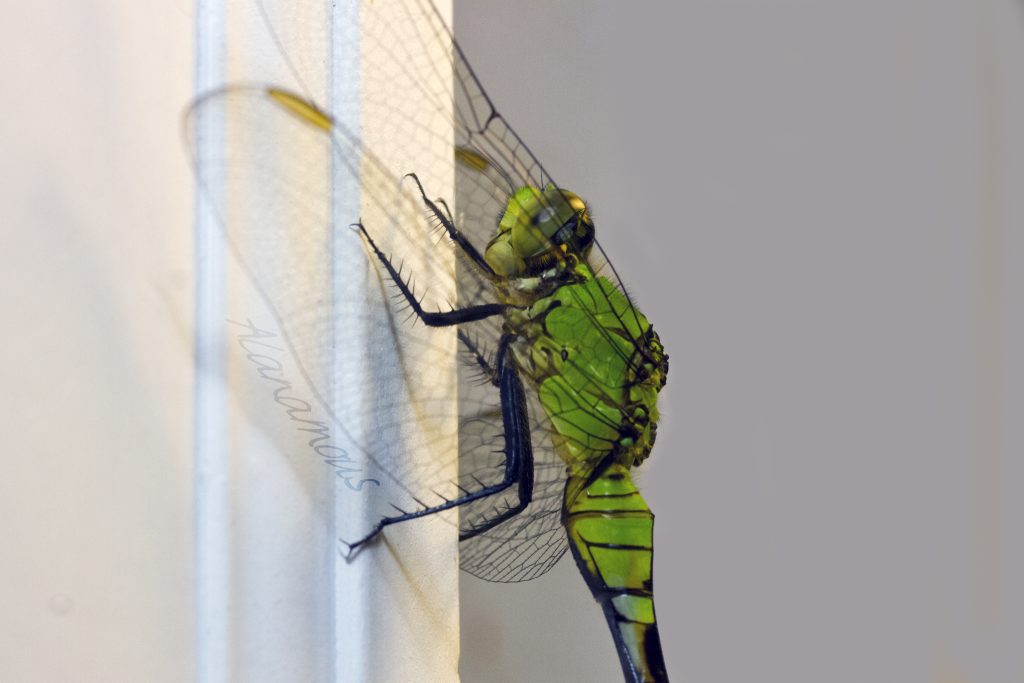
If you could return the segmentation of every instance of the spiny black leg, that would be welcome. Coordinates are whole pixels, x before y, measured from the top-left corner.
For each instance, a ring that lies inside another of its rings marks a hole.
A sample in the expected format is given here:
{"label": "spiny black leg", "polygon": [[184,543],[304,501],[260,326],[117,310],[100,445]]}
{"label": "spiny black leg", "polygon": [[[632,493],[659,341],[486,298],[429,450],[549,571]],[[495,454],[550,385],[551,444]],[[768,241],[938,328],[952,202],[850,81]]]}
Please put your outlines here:
{"label": "spiny black leg", "polygon": [[511,335],[504,335],[500,342],[497,359],[501,408],[503,421],[506,459],[504,480],[518,481],[518,503],[480,524],[460,534],[460,541],[479,535],[522,512],[531,503],[534,483],[534,465],[526,398],[522,382],[508,353],[508,344],[515,338]]}
{"label": "spiny black leg", "polygon": [[497,303],[476,305],[446,312],[430,312],[424,311],[407,281],[403,280],[399,271],[394,266],[391,261],[377,246],[363,225],[359,222],[358,229],[369,245],[413,310],[419,318],[428,326],[447,326],[480,320],[491,316],[503,314],[508,306]]}
{"label": "spiny black leg", "polygon": [[442,199],[437,201],[444,207],[445,213],[439,208],[438,203],[429,199],[416,173],[410,173],[405,176],[411,178],[416,184],[424,203],[445,229],[450,238],[456,243],[469,258],[472,263],[478,267],[483,275],[492,280],[497,279],[497,275],[476,249],[455,226],[447,206]]}
{"label": "spiny black leg", "polygon": [[470,538],[491,528],[517,514],[527,507],[532,499],[533,483],[533,458],[524,387],[508,352],[508,346],[514,337],[506,334],[500,341],[497,359],[500,397],[504,430],[506,463],[502,481],[433,506],[427,506],[415,512],[402,512],[399,516],[381,519],[367,535],[353,543],[342,542],[349,547],[349,558],[360,548],[377,537],[386,526],[430,515],[494,495],[507,489],[517,481],[519,503],[482,524],[460,535],[460,541]]}
{"label": "spiny black leg", "polygon": [[490,364],[489,360],[482,353],[477,345],[462,329],[457,331],[457,336],[460,341],[473,356],[474,361],[479,368],[494,386],[499,386],[499,374]]}

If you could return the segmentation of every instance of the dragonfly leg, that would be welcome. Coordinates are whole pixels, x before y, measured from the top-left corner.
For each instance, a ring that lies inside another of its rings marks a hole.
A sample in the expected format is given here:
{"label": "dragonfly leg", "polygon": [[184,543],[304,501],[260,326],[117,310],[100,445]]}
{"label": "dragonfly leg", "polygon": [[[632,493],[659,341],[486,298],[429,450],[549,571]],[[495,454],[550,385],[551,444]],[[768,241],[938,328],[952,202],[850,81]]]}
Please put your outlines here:
{"label": "dragonfly leg", "polygon": [[442,200],[433,201],[428,198],[418,176],[414,173],[410,173],[404,176],[410,178],[415,182],[424,203],[430,211],[444,228],[448,235],[487,279],[493,280],[498,279],[497,275],[477,250],[455,226],[449,210],[446,203]]}
{"label": "dragonfly leg", "polygon": [[480,349],[478,344],[461,329],[457,331],[457,336],[459,340],[473,356],[473,360],[476,364],[484,376],[488,379],[490,383],[497,387],[500,379],[499,373],[492,367],[489,360]]}
{"label": "dragonfly leg", "polygon": [[533,479],[533,458],[525,393],[522,382],[507,350],[513,336],[508,334],[501,339],[497,358],[502,414],[505,437],[505,471],[502,481],[433,506],[425,506],[423,509],[381,519],[366,536],[352,543],[343,542],[349,549],[349,558],[361,547],[373,540],[389,525],[430,515],[497,494],[518,483],[518,503],[471,530],[460,535],[460,540],[464,540],[489,529],[522,511],[532,499]]}
{"label": "dragonfly leg", "polygon": [[362,224],[356,224],[360,233],[367,241],[370,247],[404,297],[420,320],[429,326],[448,326],[480,320],[491,316],[503,314],[509,306],[497,303],[483,304],[447,311],[424,311],[421,305],[408,281],[402,278],[400,270],[394,266],[390,258],[381,251]]}
{"label": "dragonfly leg", "polygon": [[532,499],[534,478],[532,445],[525,393],[521,379],[507,352],[514,335],[504,335],[500,342],[497,359],[500,397],[505,445],[505,481],[518,482],[517,503],[502,510],[492,517],[461,533],[460,541],[479,535],[522,512],[530,503]]}

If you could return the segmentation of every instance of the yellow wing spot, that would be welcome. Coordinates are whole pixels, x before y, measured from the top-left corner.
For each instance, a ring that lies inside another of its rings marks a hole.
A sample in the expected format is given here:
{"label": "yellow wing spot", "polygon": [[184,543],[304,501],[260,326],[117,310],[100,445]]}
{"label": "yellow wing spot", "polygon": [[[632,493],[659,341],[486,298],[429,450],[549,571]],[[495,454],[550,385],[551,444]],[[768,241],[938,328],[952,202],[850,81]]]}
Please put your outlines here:
{"label": "yellow wing spot", "polygon": [[480,172],[485,171],[490,165],[486,158],[474,150],[464,147],[455,147],[455,156],[456,160]]}
{"label": "yellow wing spot", "polygon": [[333,126],[333,121],[331,117],[309,102],[292,93],[274,88],[268,88],[267,93],[273,100],[293,114],[304,120],[309,124],[327,131],[331,130]]}

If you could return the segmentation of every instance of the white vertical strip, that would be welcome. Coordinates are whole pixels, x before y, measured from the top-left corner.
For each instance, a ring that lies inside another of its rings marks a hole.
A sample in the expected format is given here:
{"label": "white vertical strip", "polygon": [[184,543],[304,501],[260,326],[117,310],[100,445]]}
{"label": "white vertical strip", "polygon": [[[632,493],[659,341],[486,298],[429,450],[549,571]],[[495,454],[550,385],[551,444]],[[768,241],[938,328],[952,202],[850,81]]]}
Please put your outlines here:
{"label": "white vertical strip", "polygon": [[[325,681],[333,679],[333,607],[331,598],[334,538],[331,528],[331,496],[335,475],[311,447],[313,421],[324,419],[313,407],[314,400],[300,367],[309,357],[296,357],[285,339],[288,332],[294,344],[326,343],[320,325],[303,326],[296,320],[308,314],[307,302],[330,296],[327,199],[329,195],[329,161],[325,148],[310,137],[296,137],[296,129],[252,126],[252,112],[231,108],[227,125],[228,158],[245,160],[228,167],[228,227],[235,239],[247,246],[243,250],[263,280],[255,283],[229,260],[226,319],[245,325],[227,324],[229,406],[229,496],[231,507],[229,612],[228,616],[229,680],[260,681]],[[313,56],[327,53],[325,26],[328,3],[304,2],[300,16],[296,2],[266,2],[272,35],[255,2],[245,0],[229,5],[227,82],[279,82],[288,75],[273,35],[284,45],[306,45]],[[325,90],[326,69],[321,58],[302,76],[306,85],[318,99]],[[259,241],[261,252],[251,245],[272,230],[278,239],[274,244]],[[293,190],[298,184],[306,195],[300,200]],[[258,285],[270,296],[267,302],[254,285]]]}
{"label": "white vertical strip", "polygon": [[[230,608],[230,524],[226,427],[225,343],[224,339],[225,295],[224,244],[220,229],[203,193],[196,191],[195,196],[195,350],[194,427],[195,497],[195,628],[196,676],[199,683],[217,683],[228,680],[228,623]],[[225,0],[196,0],[194,92],[196,96],[223,83],[225,74]],[[205,144],[222,143],[224,121],[209,116],[199,123],[198,138]],[[223,186],[210,185],[208,192],[224,192]]]}
{"label": "white vertical strip", "polygon": [[[338,556],[335,585],[338,681],[453,681],[458,679],[458,613],[457,512],[389,526],[378,542],[366,548],[350,561]],[[381,90],[394,85],[396,55],[379,52],[396,46],[382,44],[379,37],[385,25],[393,38],[409,25],[401,1],[335,4],[332,95],[335,118],[371,146],[372,152],[395,173],[418,171],[436,195],[453,197],[454,177],[430,176],[430,170],[411,168],[414,140],[390,138],[393,122],[373,117],[407,117],[427,127],[451,127],[451,112],[436,112],[425,107],[411,88],[405,101],[388,96],[388,111],[375,110],[368,104],[381,101]],[[335,186],[335,222],[337,287],[379,287],[376,264],[368,263],[367,251],[346,226],[359,217],[385,241],[388,223],[368,196],[362,196],[358,213],[352,211],[356,188]],[[411,407],[384,401],[397,420],[410,426],[401,435],[408,459],[434,462],[454,452],[458,443],[429,442],[418,430]],[[440,381],[452,384],[452,421],[457,420],[454,387],[455,370],[454,331],[435,330],[439,348],[448,340],[451,351],[426,355],[406,349],[411,372],[436,374]],[[425,239],[422,245],[396,241],[396,255],[412,273],[426,274],[438,259],[454,259],[444,240],[436,249]],[[350,491],[338,486],[336,506],[339,528],[345,528],[346,516],[354,514]],[[337,406],[373,401],[373,396],[340,395],[351,387],[338,387]],[[367,390],[385,392],[389,389],[372,381],[376,368],[366,367]],[[359,441],[372,443],[374,435],[357,433],[365,425],[349,425]],[[442,2],[439,7],[450,23],[451,2]],[[387,342],[369,337],[364,340],[370,348]],[[447,62],[438,65],[438,74],[451,73]],[[451,141],[439,153],[451,155]],[[338,320],[337,325],[360,324],[351,320]],[[452,460],[449,479],[458,477]],[[381,315],[381,311],[365,311],[368,317]],[[415,59],[415,40],[409,40],[412,51]],[[373,173],[364,165],[363,174]]]}
{"label": "white vertical strip", "polygon": [[[327,290],[329,259],[306,259],[309,252],[323,252],[300,225],[292,225],[279,244],[276,262],[289,272],[289,290],[273,289],[273,312],[254,285],[239,266],[234,253],[225,250],[224,228],[242,242],[259,233],[260,221],[281,220],[291,207],[279,181],[295,169],[295,159],[309,159],[310,177],[327,197],[327,159],[308,156],[291,141],[249,127],[247,112],[230,106],[200,120],[200,144],[212,150],[211,159],[231,159],[222,176],[204,172],[205,191],[220,210],[217,219],[199,213],[197,375],[197,508],[196,539],[198,678],[205,683],[228,681],[333,680],[331,573],[334,548],[329,512],[333,472],[308,448],[309,435],[288,411],[311,400],[287,351],[276,317],[293,308],[296,300]],[[235,82],[280,81],[286,70],[254,1],[211,0],[197,7],[197,92],[204,92]],[[254,159],[265,161],[281,173],[252,174]],[[305,74],[311,88],[323,83],[323,75]],[[286,34],[298,27],[285,24],[272,27]],[[321,236],[329,233],[325,216],[320,226]]]}
{"label": "white vertical strip", "polygon": [[[336,539],[359,505],[332,470],[311,451],[310,434],[295,422],[295,408],[332,383],[331,377],[313,376],[316,388],[304,386],[305,372],[326,370],[291,353],[309,353],[307,331],[326,332],[316,324],[304,328],[286,316],[304,312],[303,301],[330,299],[332,287],[364,288],[373,269],[359,240],[344,226],[361,216],[359,186],[336,186],[331,206],[334,220],[292,222],[296,207],[306,218],[320,211],[318,198],[330,196],[329,160],[318,145],[285,134],[271,140],[240,123],[249,117],[229,107],[224,121],[204,121],[205,144],[229,145],[223,158],[257,160],[270,172],[256,175],[231,166],[206,191],[221,192],[222,219],[236,239],[246,240],[248,227],[275,220],[283,239],[261,270],[274,267],[270,310],[229,253],[225,258],[219,234],[202,244],[196,262],[201,267],[196,408],[202,428],[195,437],[200,489],[197,507],[198,642],[201,682],[242,680],[447,681],[458,677],[456,530],[451,519],[427,519],[388,530],[387,539],[348,563],[339,553]],[[374,131],[360,100],[361,86],[374,77],[362,40],[362,13],[402,12],[396,0],[367,9],[364,3],[264,2],[269,32],[255,3],[212,0],[198,8],[199,61],[197,91],[232,82],[280,82],[320,102],[332,100],[334,113],[354,131]],[[347,394],[331,397],[335,405],[369,406],[373,385],[337,387]],[[403,442],[411,458],[432,458],[406,414],[393,420],[410,426]],[[454,352],[418,361],[425,371],[454,370]],[[440,255],[421,246],[410,247],[407,263],[424,265]],[[393,140],[374,151],[392,155],[408,153],[405,140]],[[432,179],[432,191],[451,195],[452,179]],[[314,205],[296,206],[295,187]],[[284,341],[286,331],[306,351],[297,351]],[[345,421],[345,430],[358,434],[363,424]],[[408,116],[421,115],[410,92]],[[343,345],[338,352],[361,353],[361,349]]]}
{"label": "white vertical strip", "polygon": [[[367,680],[366,675],[372,668],[364,634],[372,620],[373,602],[367,598],[367,587],[375,578],[369,561],[349,563],[339,552],[335,557],[333,592],[335,640],[335,680]],[[330,106],[336,121],[358,135],[360,130],[360,3],[346,0],[334,4],[331,17]],[[358,218],[359,188],[346,183],[347,174],[334,167],[332,215],[335,228],[333,245],[335,302],[343,297],[342,287],[366,287],[366,255],[361,242],[343,226]],[[335,488],[334,511],[334,527],[337,534],[344,535],[349,515],[363,516],[365,512],[339,479]],[[349,409],[366,400],[366,396],[347,394],[352,389],[339,383],[334,386],[333,402],[340,412],[358,415],[360,411]],[[347,339],[361,339],[370,344],[368,331],[358,318],[333,320],[336,327],[348,326]],[[354,421],[347,425],[352,437],[359,442],[364,442],[362,424]],[[342,338],[341,329],[336,329],[336,338]],[[339,347],[337,353],[344,353],[350,349]]]}

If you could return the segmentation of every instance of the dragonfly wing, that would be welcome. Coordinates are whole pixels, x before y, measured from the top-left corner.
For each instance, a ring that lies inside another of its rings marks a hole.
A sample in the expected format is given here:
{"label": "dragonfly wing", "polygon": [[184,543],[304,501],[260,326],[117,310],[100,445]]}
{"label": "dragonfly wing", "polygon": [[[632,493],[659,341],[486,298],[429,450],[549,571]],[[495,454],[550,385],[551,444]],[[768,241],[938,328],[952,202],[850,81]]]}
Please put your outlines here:
{"label": "dragonfly wing", "polygon": [[[541,164],[496,110],[434,7],[427,0],[384,1],[360,7],[366,71],[359,94],[364,118],[374,129],[343,125],[323,114],[312,98],[263,87],[228,88],[199,99],[189,114],[189,128],[201,185],[213,203],[232,249],[267,305],[324,421],[330,423],[336,462],[371,501],[350,538],[381,518],[434,505],[493,481],[505,465],[497,390],[479,378],[479,363],[455,336],[408,321],[406,308],[388,297],[395,292],[374,261],[345,261],[352,273],[337,273],[337,245],[359,243],[344,227],[362,218],[386,254],[427,253],[441,243],[436,217],[425,215],[423,203],[405,174],[416,173],[431,199],[454,173],[457,199],[444,202],[457,226],[481,253],[515,189],[525,185],[543,187],[553,182]],[[551,427],[536,397],[531,396],[530,415],[536,471],[533,503],[517,517],[463,544],[463,567],[489,581],[519,581],[542,574],[566,551],[560,520],[565,468],[554,452]],[[414,273],[420,294],[430,289],[425,308],[493,302],[491,285],[467,259],[452,259],[439,252]],[[415,360],[431,353],[464,355],[458,378],[435,381],[414,371]],[[500,336],[500,319],[490,319],[461,326],[483,348],[492,350]],[[263,2],[260,7],[272,31],[286,13],[289,21],[314,3]],[[463,509],[459,523],[470,529],[509,501],[483,500]],[[275,35],[302,86],[301,69],[320,58]],[[416,444],[433,458],[408,464],[404,434],[413,421],[423,435]],[[346,208],[335,200],[337,186],[357,188],[362,198]],[[413,97],[423,116],[406,115],[394,101]],[[397,10],[385,21],[372,19],[378,5]],[[447,477],[453,457],[459,459],[458,478]],[[352,403],[360,395],[373,395],[372,404]],[[301,274],[311,268],[318,274],[310,284]],[[449,417],[459,410],[458,433]],[[389,157],[375,154],[384,147],[394,151]],[[219,125],[227,141],[215,140]]]}
{"label": "dragonfly wing", "polygon": [[[276,425],[261,420],[265,429],[307,429],[312,450],[338,469],[349,488],[357,489],[364,510],[340,531],[345,539],[359,538],[382,518],[435,505],[502,479],[505,457],[499,393],[479,364],[478,354],[493,361],[496,324],[489,319],[459,326],[467,337],[476,340],[472,350],[444,331],[414,323],[404,302],[394,298],[394,287],[365,252],[357,235],[339,222],[331,185],[354,184],[361,173],[362,210],[376,209],[378,241],[397,255],[417,246],[435,248],[435,225],[425,214],[413,184],[393,174],[355,135],[302,99],[268,86],[241,86],[209,93],[194,103],[185,121],[200,186],[212,206],[231,251],[270,311],[275,340],[287,349],[312,409],[301,415],[311,424],[295,424],[294,411]],[[535,502],[516,518],[464,544],[463,564],[468,571],[489,580],[515,581],[533,577],[549,569],[567,548],[559,514],[566,471],[551,447],[544,412],[531,394],[530,414],[536,467]],[[461,356],[457,374],[449,384],[423,374],[411,361],[429,354]],[[509,502],[497,496],[467,506],[460,518],[462,528],[471,528]],[[453,287],[456,276],[450,263],[415,275],[440,288]],[[345,242],[360,252],[351,272],[341,272],[332,257]],[[410,463],[404,434],[413,424],[422,435],[417,445],[426,456]],[[450,476],[453,460],[459,459],[457,479]],[[357,219],[358,203],[350,209]]]}
{"label": "dragonfly wing", "polygon": [[[567,550],[567,538],[561,520],[566,474],[565,466],[555,452],[549,434],[550,424],[534,393],[527,392],[527,406],[533,446],[533,492],[530,504],[518,515],[482,533],[464,540],[460,545],[460,567],[481,579],[497,582],[518,582],[536,578],[551,569]],[[488,466],[489,454],[503,449],[504,441],[500,409],[462,416],[460,432],[460,475],[493,483],[500,480],[502,472]],[[515,488],[507,492],[460,508],[460,526],[464,529],[476,528],[519,503]],[[472,395],[484,388],[479,383],[473,384],[473,373],[465,372],[460,375],[460,393]]]}
{"label": "dragonfly wing", "polygon": [[[392,300],[394,289],[367,255],[358,235],[347,224],[369,214],[382,247],[397,254],[440,251],[437,260],[426,259],[415,275],[420,286],[428,286],[440,301],[454,297],[452,263],[435,244],[432,226],[411,183],[367,150],[363,140],[298,98],[268,86],[226,88],[197,99],[187,115],[186,125],[199,183],[238,262],[269,312],[274,344],[282,347],[295,371],[285,392],[280,369],[264,361],[255,371],[269,383],[259,389],[271,394],[283,410],[277,421],[259,420],[265,431],[299,431],[308,450],[334,466],[362,508],[340,532],[343,538],[358,538],[396,507],[409,512],[457,494],[456,482],[448,475],[457,456],[456,377],[432,374],[426,358],[450,358],[458,351],[454,331],[431,329],[407,321],[408,308]],[[409,461],[413,426],[417,435],[415,449],[431,456]],[[244,309],[232,317],[247,318]],[[353,194],[345,202],[346,186]]]}

